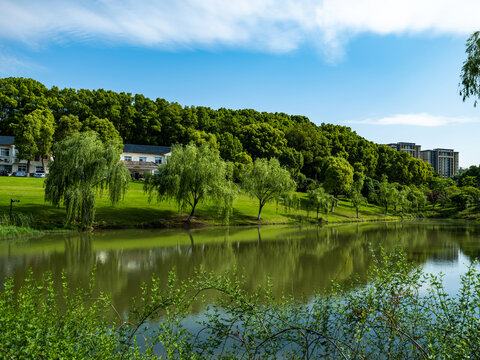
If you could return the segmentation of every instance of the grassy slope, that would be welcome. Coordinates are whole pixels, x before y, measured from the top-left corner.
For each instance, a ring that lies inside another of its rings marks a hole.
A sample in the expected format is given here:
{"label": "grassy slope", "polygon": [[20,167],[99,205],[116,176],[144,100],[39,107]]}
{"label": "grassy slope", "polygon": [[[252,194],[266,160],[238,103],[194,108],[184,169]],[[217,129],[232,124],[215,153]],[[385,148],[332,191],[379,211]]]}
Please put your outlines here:
{"label": "grassy slope", "polygon": [[[99,227],[143,227],[177,226],[186,218],[186,214],[178,212],[177,206],[173,203],[153,201],[149,204],[148,197],[143,192],[142,183],[131,183],[125,198],[118,206],[111,206],[106,196],[97,199],[97,205],[96,222]],[[0,177],[0,213],[8,212],[11,198],[21,200],[14,204],[14,211],[33,214],[38,225],[43,228],[61,228],[66,211],[62,208],[55,208],[44,202],[43,179],[27,178]],[[262,212],[262,224],[286,224],[300,222],[316,222],[315,214],[312,210],[307,218],[307,210],[292,210],[288,212],[279,204],[278,213],[274,202],[266,205]],[[256,217],[258,210],[257,201],[241,194],[234,203],[234,212],[230,222],[231,225],[258,224]],[[356,221],[355,211],[348,201],[341,199],[335,213],[321,216],[330,223]],[[211,225],[221,225],[222,221],[214,204],[202,203],[198,206],[196,222]],[[364,205],[360,210],[361,220],[385,220],[382,209],[373,205]],[[395,219],[397,217],[389,216],[385,219]],[[305,198],[305,194],[298,195]]]}

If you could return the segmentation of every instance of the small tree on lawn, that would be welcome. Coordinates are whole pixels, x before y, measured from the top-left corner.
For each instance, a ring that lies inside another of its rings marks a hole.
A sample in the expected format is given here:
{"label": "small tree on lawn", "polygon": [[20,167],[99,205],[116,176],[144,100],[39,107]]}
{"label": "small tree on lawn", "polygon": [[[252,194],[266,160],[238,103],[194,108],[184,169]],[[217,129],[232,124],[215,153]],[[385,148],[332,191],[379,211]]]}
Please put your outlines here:
{"label": "small tree on lawn", "polygon": [[261,211],[266,203],[284,194],[294,190],[296,186],[295,181],[291,179],[290,172],[282,167],[277,159],[273,158],[269,160],[265,159],[256,159],[252,166],[249,167],[244,173],[241,178],[242,182],[242,189],[246,191],[251,196],[258,199],[259,203],[259,208],[257,220],[261,220]]}
{"label": "small tree on lawn", "polygon": [[102,143],[95,132],[88,132],[75,134],[54,145],[55,160],[49,164],[49,176],[45,182],[45,200],[56,206],[63,204],[66,208],[66,224],[77,223],[84,229],[92,225],[94,221],[96,205],[96,195],[103,190],[107,190],[112,204],[116,204],[124,195],[130,179],[130,175],[123,162],[119,162],[121,151],[117,142]]}
{"label": "small tree on lawn", "polygon": [[320,209],[324,209],[328,210],[330,204],[334,197],[325,192],[324,188],[320,186],[316,188],[311,190],[308,190],[308,198],[310,203],[316,210],[316,218],[319,219],[319,213]]}
{"label": "small tree on lawn", "polygon": [[158,200],[167,199],[173,199],[178,205],[180,209],[189,209],[190,214],[187,220],[190,223],[194,215],[198,203],[208,199],[221,202],[220,207],[227,222],[231,212],[236,191],[232,181],[227,180],[227,165],[220,157],[218,150],[211,149],[206,143],[198,147],[192,143],[184,147],[179,145],[173,147],[171,156],[166,164],[159,166],[159,174],[147,178],[144,185],[144,189],[151,197],[153,193],[157,194]]}

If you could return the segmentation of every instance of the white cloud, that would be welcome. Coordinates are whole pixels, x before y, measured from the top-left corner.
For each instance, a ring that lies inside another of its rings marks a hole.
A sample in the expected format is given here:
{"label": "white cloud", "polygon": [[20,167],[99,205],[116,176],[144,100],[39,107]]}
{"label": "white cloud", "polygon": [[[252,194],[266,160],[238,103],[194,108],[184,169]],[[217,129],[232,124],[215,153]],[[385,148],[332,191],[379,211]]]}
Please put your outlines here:
{"label": "white cloud", "polygon": [[12,76],[17,73],[19,74],[26,69],[28,70],[37,69],[45,69],[40,66],[29,60],[21,59],[17,56],[9,52],[4,48],[0,46],[0,76]]}
{"label": "white cloud", "polygon": [[349,123],[354,124],[384,125],[402,125],[411,126],[434,127],[457,124],[479,122],[479,119],[464,117],[453,117],[437,116],[426,113],[420,113],[416,114],[399,114],[392,116],[375,119],[368,119],[356,121],[349,121]]}
{"label": "white cloud", "polygon": [[480,1],[473,0],[266,0],[67,0],[2,0],[0,12],[0,38],[35,44],[51,41],[85,41],[101,38],[105,40],[144,46],[165,47],[185,47],[194,48],[216,45],[251,48],[263,51],[288,52],[307,42],[311,43],[334,56],[342,53],[342,46],[349,37],[364,32],[383,34],[416,33],[422,32],[465,35],[477,29],[479,24]]}

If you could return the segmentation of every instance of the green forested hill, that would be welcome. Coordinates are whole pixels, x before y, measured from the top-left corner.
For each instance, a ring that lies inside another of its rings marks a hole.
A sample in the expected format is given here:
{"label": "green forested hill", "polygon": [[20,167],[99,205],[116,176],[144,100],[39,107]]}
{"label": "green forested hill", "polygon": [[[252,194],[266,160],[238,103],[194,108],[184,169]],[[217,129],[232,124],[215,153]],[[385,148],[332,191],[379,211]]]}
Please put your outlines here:
{"label": "green forested hill", "polygon": [[140,94],[121,93],[100,89],[96,90],[48,88],[38,81],[22,78],[2,78],[0,82],[0,135],[14,135],[15,124],[36,109],[45,109],[52,113],[55,120],[55,139],[59,139],[72,128],[83,130],[95,130],[107,136],[113,136],[115,127],[125,143],[164,145],[206,142],[217,148],[224,159],[239,164],[243,164],[260,157],[277,157],[283,165],[290,169],[300,184],[308,182],[307,178],[322,180],[324,159],[328,156],[336,156],[346,158],[357,172],[362,172],[368,177],[379,180],[385,173],[389,181],[407,185],[425,183],[434,173],[429,165],[406,154],[366,140],[347,127],[323,123],[318,127],[305,116],[260,112],[250,109],[234,110],[222,108],[217,110],[200,106],[185,106],[159,98],[152,100]]}

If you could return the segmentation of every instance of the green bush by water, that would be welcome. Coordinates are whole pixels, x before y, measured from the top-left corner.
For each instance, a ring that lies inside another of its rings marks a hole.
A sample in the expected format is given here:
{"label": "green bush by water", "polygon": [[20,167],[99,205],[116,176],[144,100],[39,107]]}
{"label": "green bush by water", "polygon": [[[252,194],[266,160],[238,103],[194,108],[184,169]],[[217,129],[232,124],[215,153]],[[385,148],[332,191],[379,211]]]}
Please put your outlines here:
{"label": "green bush by water", "polygon": [[[474,264],[461,279],[461,289],[454,296],[447,294],[439,278],[423,274],[421,269],[412,269],[404,254],[398,253],[377,256],[370,271],[371,281],[368,286],[359,286],[347,291],[338,286],[327,296],[316,296],[306,304],[291,298],[274,299],[268,288],[247,294],[242,288],[243,278],[234,273],[210,274],[201,270],[188,282],[178,283],[173,270],[169,277],[167,289],[160,293],[160,282],[155,279],[139,291],[140,300],[127,319],[116,311],[105,294],[93,294],[93,280],[88,289],[72,291],[64,276],[60,292],[55,291],[55,285],[50,275],[46,274],[41,281],[34,281],[31,273],[17,292],[11,279],[7,280],[0,295],[0,355],[6,358],[72,358],[125,359],[129,358],[156,359],[266,358],[318,359],[322,358],[349,359],[463,359],[480,357],[480,329],[478,315],[480,311],[480,274]],[[216,304],[208,306],[195,330],[188,326],[192,302],[202,298],[207,291],[219,294]]]}

